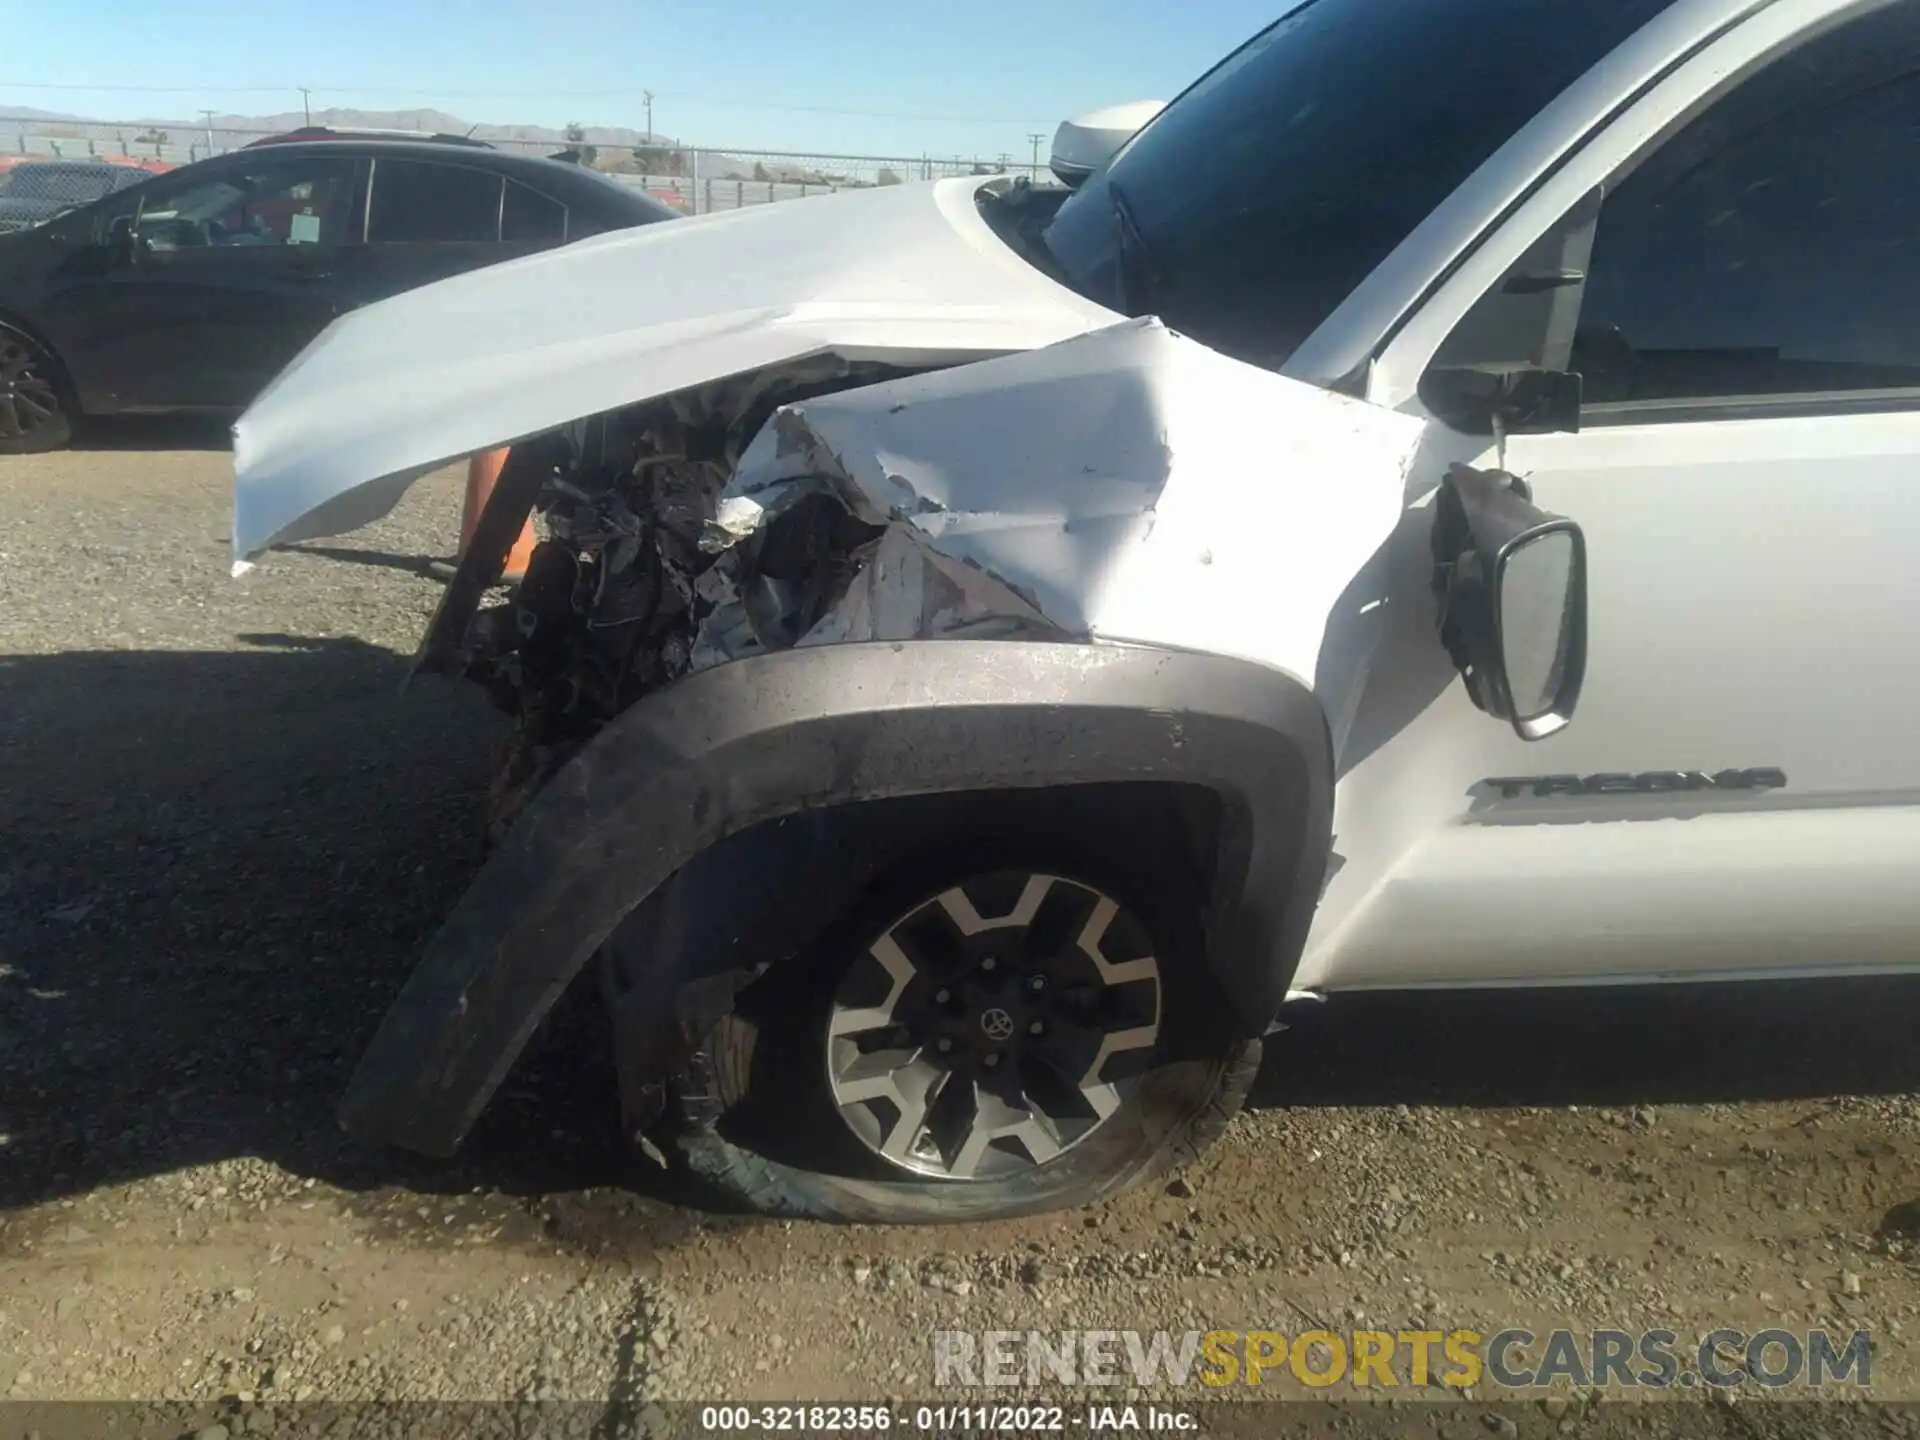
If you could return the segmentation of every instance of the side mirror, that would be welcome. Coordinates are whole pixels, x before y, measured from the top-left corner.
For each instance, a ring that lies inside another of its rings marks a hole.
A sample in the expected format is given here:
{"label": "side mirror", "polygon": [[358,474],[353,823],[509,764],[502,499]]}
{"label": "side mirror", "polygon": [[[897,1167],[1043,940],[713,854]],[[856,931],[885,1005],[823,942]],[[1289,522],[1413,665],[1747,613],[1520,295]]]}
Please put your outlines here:
{"label": "side mirror", "polygon": [[1429,411],[1458,432],[1474,435],[1500,434],[1578,433],[1582,398],[1582,377],[1577,373],[1543,369],[1497,370],[1434,368],[1421,377],[1419,396]]}
{"label": "side mirror", "polygon": [[1068,188],[1077,188],[1106,165],[1134,135],[1162,111],[1165,101],[1139,101],[1105,107],[1063,122],[1055,134],[1048,164],[1053,174]]}
{"label": "side mirror", "polygon": [[1521,738],[1532,741],[1552,735],[1570,723],[1583,685],[1587,645],[1586,557],[1583,533],[1575,523],[1535,507],[1525,482],[1511,475],[1455,464],[1448,472],[1437,495],[1432,544],[1441,638],[1462,675],[1471,701],[1483,712],[1511,723]]}

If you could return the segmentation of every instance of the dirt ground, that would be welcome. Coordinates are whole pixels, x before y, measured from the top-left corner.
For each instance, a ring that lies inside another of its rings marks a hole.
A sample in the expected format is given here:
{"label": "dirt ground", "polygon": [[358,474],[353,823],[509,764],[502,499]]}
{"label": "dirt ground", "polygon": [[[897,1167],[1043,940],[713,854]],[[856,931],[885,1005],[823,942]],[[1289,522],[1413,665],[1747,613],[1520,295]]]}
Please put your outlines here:
{"label": "dirt ground", "polygon": [[[701,1210],[619,1142],[602,1032],[584,1008],[549,1028],[455,1163],[360,1151],[336,1133],[330,1109],[362,1042],[479,858],[479,806],[495,719],[478,699],[433,683],[399,694],[409,653],[439,594],[423,563],[450,549],[458,483],[435,476],[379,527],[279,556],[237,582],[226,575],[230,472],[218,432],[146,426],[52,457],[0,460],[0,1399],[927,1399],[934,1328],[1301,1329],[1870,1329],[1874,1398],[1920,1400],[1920,1081],[1914,982],[1344,1001],[1313,1009],[1270,1045],[1255,1104],[1211,1155],[1175,1181],[1091,1210],[999,1225],[896,1231],[765,1222]],[[1557,1429],[1578,1429],[1594,1412],[1559,1401]],[[1886,1433],[1920,1433],[1911,1412],[1886,1411]]]}

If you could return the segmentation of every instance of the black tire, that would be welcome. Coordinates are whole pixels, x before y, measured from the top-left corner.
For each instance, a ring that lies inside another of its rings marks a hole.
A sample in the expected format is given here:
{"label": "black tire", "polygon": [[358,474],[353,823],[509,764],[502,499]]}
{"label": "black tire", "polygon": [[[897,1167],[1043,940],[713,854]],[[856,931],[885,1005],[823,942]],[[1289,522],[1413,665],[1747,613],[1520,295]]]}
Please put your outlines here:
{"label": "black tire", "polygon": [[43,346],[19,332],[0,326],[0,456],[42,453],[60,448],[72,440],[73,414],[59,362]]}
{"label": "black tire", "polygon": [[[734,1205],[774,1216],[866,1223],[942,1223],[1003,1218],[1093,1203],[1192,1160],[1221,1133],[1248,1093],[1260,1060],[1260,1041],[1241,1037],[1205,962],[1200,885],[1089,852],[1089,841],[1072,837],[1006,839],[995,837],[946,846],[900,864],[864,893],[806,952],[775,964],[745,990],[678,1078],[675,1147],[685,1166]],[[1006,885],[1038,874],[1111,899],[1136,918],[1158,964],[1157,1038],[1135,1058],[1120,1106],[1056,1155],[994,1176],[966,1179],[911,1172],[887,1161],[843,1119],[828,1077],[827,1027],[836,989],[875,937],[959,882]]]}

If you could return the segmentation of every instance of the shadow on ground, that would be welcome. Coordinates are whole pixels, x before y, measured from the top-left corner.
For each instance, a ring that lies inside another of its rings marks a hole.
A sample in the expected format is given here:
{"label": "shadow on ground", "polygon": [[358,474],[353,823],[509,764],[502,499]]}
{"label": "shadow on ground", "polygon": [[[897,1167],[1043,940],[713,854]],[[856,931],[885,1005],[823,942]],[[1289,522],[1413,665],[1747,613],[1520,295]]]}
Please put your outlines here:
{"label": "shadow on ground", "polygon": [[86,418],[78,427],[69,448],[84,452],[164,451],[193,450],[224,452],[230,450],[232,417],[199,415],[133,415]]}
{"label": "shadow on ground", "polygon": [[249,635],[251,651],[208,653],[82,653],[0,658],[0,690],[9,700],[0,735],[0,1071],[1,1205],[18,1205],[199,1163],[252,1154],[354,1190],[393,1186],[448,1192],[480,1186],[526,1196],[628,1179],[597,1004],[567,1005],[508,1082],[460,1161],[447,1165],[355,1147],[337,1132],[331,1111],[353,1062],[425,942],[479,865],[482,804],[499,723],[478,697],[429,681],[402,698],[403,658],[356,641]]}
{"label": "shadow on ground", "polygon": [[452,557],[407,555],[365,548],[312,544],[297,544],[277,548],[289,553],[304,554],[331,561],[399,571],[427,578],[447,579],[451,572]]}
{"label": "shadow on ground", "polygon": [[[476,696],[431,684],[401,699],[404,659],[355,641],[253,635],[242,652],[86,653],[0,658],[0,834],[0,1144],[0,1204],[16,1205],[245,1154],[359,1191],[397,1186],[447,1194],[480,1186],[526,1197],[634,1179],[619,1132],[597,1004],[566,1006],[510,1080],[458,1161],[445,1165],[353,1147],[333,1127],[332,1106],[361,1048],[425,942],[480,863],[481,802],[498,721]],[[1920,983],[1863,982],[1744,989],[1352,998],[1303,1015],[1298,1029],[1273,1041],[1256,1104],[1622,1104],[1909,1092],[1920,1089],[1920,1053],[1909,1028]]]}
{"label": "shadow on ground", "polygon": [[1920,1011],[1920,976],[1746,984],[1517,991],[1406,992],[1343,996],[1322,1005],[1290,1006],[1286,1018],[1294,1028],[1267,1041],[1268,1059],[1251,1101],[1257,1106],[1419,1104],[1474,1106],[1600,1106],[1781,1100],[1840,1095],[1902,1095],[1920,1092],[1920,1047],[1912,1042],[1912,1017]]}

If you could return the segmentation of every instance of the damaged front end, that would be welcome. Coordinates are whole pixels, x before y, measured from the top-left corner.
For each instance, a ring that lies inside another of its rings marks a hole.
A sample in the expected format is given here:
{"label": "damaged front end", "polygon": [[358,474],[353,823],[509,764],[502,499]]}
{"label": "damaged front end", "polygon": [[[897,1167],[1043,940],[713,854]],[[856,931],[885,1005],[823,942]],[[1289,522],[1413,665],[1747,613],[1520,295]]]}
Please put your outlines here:
{"label": "damaged front end", "polygon": [[[362,1060],[341,1111],[354,1134],[442,1154],[457,1145],[547,1010],[587,964],[633,940],[645,957],[619,1008],[622,1091],[635,1130],[741,976],[739,955],[791,951],[717,939],[678,924],[691,911],[739,923],[803,886],[805,914],[764,918],[794,942],[821,898],[806,866],[742,864],[740,845],[811,846],[812,821],[873,819],[872,857],[892,856],[894,801],[925,822],[989,795],[1056,816],[1124,793],[1180,796],[1166,833],[1204,837],[1210,964],[1237,1021],[1258,1036],[1285,992],[1326,866],[1334,774],[1324,697],[1313,688],[1330,615],[1398,525],[1421,422],[1228,360],[1146,318],[1003,358],[909,372],[821,357],[639,403],[518,443],[421,651],[418,668],[480,682],[517,723],[496,796],[494,854],[433,941]],[[545,532],[524,580],[505,596],[489,588],[530,511]],[[717,878],[725,903],[646,907],[694,870]],[[667,933],[620,939],[623,924],[654,914]],[[806,852],[847,884],[842,831],[829,858]]]}
{"label": "damaged front end", "polygon": [[[687,675],[734,659],[804,646],[938,638],[1114,641],[1204,650],[1273,665],[1311,683],[1329,609],[1396,524],[1420,423],[1228,360],[1147,318],[1024,354],[920,374],[823,358],[599,416],[518,446],[474,545],[423,646],[419,669],[475,679],[516,719],[516,740],[501,777],[495,823],[504,824],[553,772],[633,702]],[[523,582],[504,601],[481,601],[528,509],[538,510],[545,533]]]}
{"label": "damaged front end", "polygon": [[[748,531],[729,533],[716,521],[722,496],[737,474],[747,442],[779,407],[814,395],[894,378],[898,370],[823,358],[588,419],[517,446],[472,544],[422,644],[415,670],[477,682],[515,722],[514,738],[496,781],[492,830],[499,834],[545,781],[610,721],[638,699],[694,671],[727,659],[818,641],[881,546],[885,529],[821,494]],[[519,584],[507,595],[491,590],[509,544],[530,512],[537,512],[543,535]]]}

